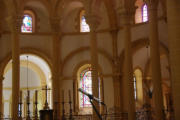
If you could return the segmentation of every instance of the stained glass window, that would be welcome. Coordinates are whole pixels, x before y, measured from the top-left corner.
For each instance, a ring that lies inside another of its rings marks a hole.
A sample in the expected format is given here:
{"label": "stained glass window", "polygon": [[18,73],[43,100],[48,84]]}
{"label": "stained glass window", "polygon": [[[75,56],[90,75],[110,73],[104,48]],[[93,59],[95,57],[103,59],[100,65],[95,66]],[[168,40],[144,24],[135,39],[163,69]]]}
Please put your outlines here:
{"label": "stained glass window", "polygon": [[148,11],[147,4],[144,4],[142,8],[142,20],[143,22],[147,22],[148,20]]}
{"label": "stained glass window", "polygon": [[82,14],[81,19],[81,24],[80,22],[81,27],[80,25],[81,31],[82,32],[90,32],[90,28],[88,24],[87,25],[86,20],[84,14]]}
{"label": "stained glass window", "polygon": [[25,16],[24,14],[23,23],[21,27],[21,32],[28,33],[32,33],[32,21],[33,23],[32,18],[31,16],[26,14]]}
{"label": "stained glass window", "polygon": [[[80,78],[80,88],[81,88],[85,91],[90,94],[92,94],[92,80],[90,68],[85,70],[81,73]],[[91,107],[91,103],[89,102],[89,98],[85,95],[81,93],[80,94],[80,107]]]}
{"label": "stained glass window", "polygon": [[137,92],[136,81],[136,77],[134,75],[133,80],[134,92],[135,101],[137,98]]}

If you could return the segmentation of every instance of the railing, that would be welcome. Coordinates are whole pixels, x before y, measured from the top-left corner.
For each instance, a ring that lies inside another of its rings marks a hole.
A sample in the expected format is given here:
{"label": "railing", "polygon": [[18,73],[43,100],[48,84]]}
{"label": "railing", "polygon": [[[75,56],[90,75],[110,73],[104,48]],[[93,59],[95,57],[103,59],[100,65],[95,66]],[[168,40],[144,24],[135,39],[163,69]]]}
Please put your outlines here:
{"label": "railing", "polygon": [[92,120],[92,115],[76,115],[68,116],[70,115],[65,115],[63,119],[64,120]]}
{"label": "railing", "polygon": [[[149,110],[144,110],[136,112],[136,120],[157,120],[156,115],[157,114],[153,112],[155,111]],[[163,110],[164,112],[164,120],[174,120],[174,112],[173,111]]]}
{"label": "railing", "polygon": [[[14,120],[11,118],[3,117],[5,118],[0,118],[0,120]],[[21,118],[17,119],[19,120],[27,120],[27,118],[25,117]],[[39,119],[40,118],[36,119],[33,117],[29,118],[32,120],[41,120]]]}
{"label": "railing", "polygon": [[[127,120],[127,113],[123,113],[119,114],[103,114],[102,116],[103,120]],[[71,116],[67,115],[63,117],[65,118],[62,120],[93,120],[93,119],[92,115],[73,115]]]}
{"label": "railing", "polygon": [[153,120],[152,113],[152,111],[140,111],[136,112],[136,120]]}
{"label": "railing", "polygon": [[103,115],[103,120],[128,120],[128,114],[126,113],[120,113],[118,114],[111,114]]}

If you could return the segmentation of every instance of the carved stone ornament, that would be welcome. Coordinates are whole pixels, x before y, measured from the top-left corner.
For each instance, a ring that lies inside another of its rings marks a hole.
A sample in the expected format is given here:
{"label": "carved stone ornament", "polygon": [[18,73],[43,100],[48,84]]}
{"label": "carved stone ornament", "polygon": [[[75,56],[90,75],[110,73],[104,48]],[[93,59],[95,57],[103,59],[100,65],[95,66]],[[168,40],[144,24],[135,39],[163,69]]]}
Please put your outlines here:
{"label": "carved stone ornament", "polygon": [[60,18],[56,17],[54,17],[50,19],[51,27],[53,32],[59,32],[60,30]]}

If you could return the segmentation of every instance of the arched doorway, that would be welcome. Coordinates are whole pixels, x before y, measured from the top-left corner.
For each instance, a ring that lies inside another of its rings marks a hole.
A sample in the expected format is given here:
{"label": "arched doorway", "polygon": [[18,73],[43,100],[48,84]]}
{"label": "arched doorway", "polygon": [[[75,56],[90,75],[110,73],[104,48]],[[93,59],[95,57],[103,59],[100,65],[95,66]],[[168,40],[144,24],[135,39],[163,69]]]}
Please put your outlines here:
{"label": "arched doorway", "polygon": [[[30,112],[30,116],[33,116],[34,110],[35,92],[37,89],[38,93],[38,108],[39,110],[43,108],[45,99],[45,94],[42,88],[47,85],[50,89],[51,87],[51,77],[52,75],[50,67],[46,61],[42,58],[37,56],[38,55],[30,54],[22,54],[20,57],[20,89],[22,92],[22,116],[25,117],[26,115],[27,106],[26,102],[27,94],[27,90],[31,91],[30,92],[30,106],[29,104]],[[4,97],[3,104],[3,112],[4,110],[3,116],[6,118],[11,116],[11,104],[12,84],[12,60],[10,60],[6,66],[4,70],[4,75],[3,73],[4,78],[3,83],[3,99]],[[51,98],[52,93],[49,91],[48,95],[48,99],[49,107],[52,108],[52,102]]]}

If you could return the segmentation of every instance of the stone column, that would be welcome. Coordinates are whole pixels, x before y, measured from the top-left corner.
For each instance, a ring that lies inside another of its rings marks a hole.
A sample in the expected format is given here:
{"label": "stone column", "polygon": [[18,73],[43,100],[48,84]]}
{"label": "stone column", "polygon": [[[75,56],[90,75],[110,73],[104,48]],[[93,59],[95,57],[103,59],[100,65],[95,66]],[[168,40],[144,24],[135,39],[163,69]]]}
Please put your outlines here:
{"label": "stone column", "polygon": [[162,91],[161,74],[160,59],[159,44],[158,31],[158,27],[157,10],[158,0],[147,0],[148,10],[149,26],[149,30],[150,48],[150,56],[151,60],[152,74],[153,92],[154,102],[155,107],[154,109],[156,116],[155,114],[156,119],[161,120],[163,120],[164,115],[163,114],[163,100]]}
{"label": "stone column", "polygon": [[77,76],[73,76],[73,91],[74,89],[73,93],[73,97],[74,105],[73,103],[74,107],[74,113],[77,114],[78,114],[79,108],[79,92],[77,91],[78,89],[78,81]]}
{"label": "stone column", "polygon": [[19,38],[19,34],[21,26],[22,18],[20,15],[11,15],[13,16],[9,16],[7,20],[8,22],[9,27],[11,32],[11,38],[12,54],[12,104],[11,108],[12,114],[12,119],[14,120],[18,120],[18,108],[19,98],[20,82],[20,60],[19,55],[20,55]]}
{"label": "stone column", "polygon": [[[92,90],[93,96],[97,97],[98,99],[99,97],[99,89],[98,74],[98,55],[97,40],[97,35],[96,30],[99,24],[99,21],[98,16],[94,15],[95,14],[91,14],[85,17],[87,17],[87,23],[89,24],[90,28],[90,48],[91,62],[92,74],[91,72],[92,76]],[[96,114],[94,110],[93,111],[93,118],[94,120],[98,120],[98,116]],[[97,102],[92,102],[96,105],[95,106],[98,110],[98,111],[100,110],[99,105]]]}
{"label": "stone column", "polygon": [[[0,20],[0,39],[2,35],[2,23],[1,25],[2,22]],[[1,16],[0,19],[2,19]]]}
{"label": "stone column", "polygon": [[112,48],[113,52],[113,75],[114,91],[114,102],[115,112],[117,113],[121,111],[121,110],[122,104],[121,106],[122,101],[120,86],[120,73],[119,69],[120,69],[119,65],[118,52],[118,44],[117,46],[118,42],[117,44],[118,36],[118,29],[113,29],[110,31],[112,38],[112,46],[113,50]]}
{"label": "stone column", "polygon": [[59,79],[60,81],[59,77],[59,73],[60,61],[60,42],[61,38],[60,31],[60,19],[56,18],[52,18],[51,21],[51,26],[53,34],[52,37],[53,44],[52,51],[53,58],[52,59],[53,63],[52,61],[52,87],[53,101],[54,117],[55,120],[59,120],[60,118],[59,119],[60,113],[60,86],[59,86],[60,84]]}
{"label": "stone column", "polygon": [[180,120],[180,92],[179,94],[180,88],[180,53],[180,18],[179,12],[180,8],[180,1],[178,0],[167,0],[167,17],[168,27],[169,41],[170,59],[171,70],[172,84],[172,90],[174,109],[175,116],[175,120]]}
{"label": "stone column", "polygon": [[3,115],[3,83],[4,77],[2,76],[0,76],[0,113],[0,117],[3,117],[1,115]]}
{"label": "stone column", "polygon": [[4,3],[0,2],[0,39],[2,35],[2,30],[3,32],[2,27],[3,15],[2,11],[3,13],[3,4]]}
{"label": "stone column", "polygon": [[132,17],[133,13],[132,13],[126,9],[121,8],[120,10],[119,8],[120,19],[122,23],[121,23],[123,27],[124,44],[125,49],[124,47],[125,52],[124,57],[124,71],[123,78],[125,86],[126,93],[123,97],[127,98],[126,99],[127,105],[127,109],[126,107],[128,114],[128,120],[134,120],[136,119],[135,112],[135,101],[134,94],[133,77],[133,72],[132,59],[131,42],[131,25],[130,21]]}

